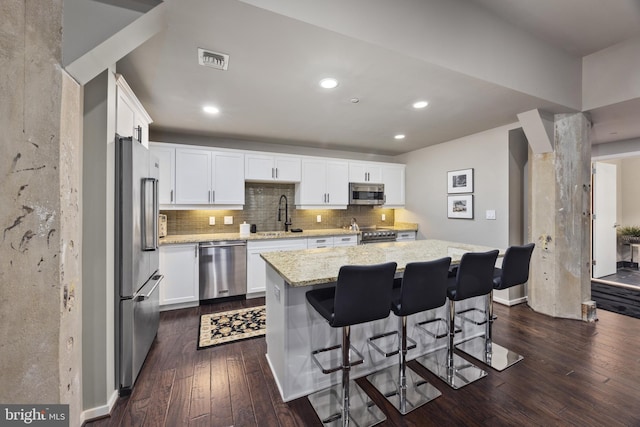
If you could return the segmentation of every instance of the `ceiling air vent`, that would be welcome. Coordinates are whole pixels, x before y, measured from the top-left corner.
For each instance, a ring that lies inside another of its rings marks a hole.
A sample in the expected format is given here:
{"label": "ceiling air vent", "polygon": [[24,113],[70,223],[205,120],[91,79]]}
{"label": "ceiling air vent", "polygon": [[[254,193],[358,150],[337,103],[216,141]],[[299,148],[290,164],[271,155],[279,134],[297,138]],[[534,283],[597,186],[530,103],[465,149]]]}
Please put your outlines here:
{"label": "ceiling air vent", "polygon": [[198,61],[200,65],[210,67],[216,69],[223,70],[227,70],[228,67],[229,55],[222,53],[215,52],[199,48],[198,47]]}

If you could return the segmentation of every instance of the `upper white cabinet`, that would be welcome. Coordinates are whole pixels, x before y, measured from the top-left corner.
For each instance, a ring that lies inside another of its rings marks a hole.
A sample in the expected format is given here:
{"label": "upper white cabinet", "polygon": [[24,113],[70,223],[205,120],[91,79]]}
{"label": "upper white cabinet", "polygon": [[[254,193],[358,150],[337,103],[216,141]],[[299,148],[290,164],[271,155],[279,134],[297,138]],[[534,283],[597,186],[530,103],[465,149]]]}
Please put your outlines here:
{"label": "upper white cabinet", "polygon": [[148,127],[152,120],[129,86],[126,82],[123,76],[118,74],[116,77],[117,95],[116,106],[116,131],[119,136],[124,137],[130,137],[142,143],[145,147],[149,147],[148,131]]}
{"label": "upper white cabinet", "polygon": [[221,152],[204,149],[188,148],[175,148],[175,203],[181,205],[244,205],[244,157],[242,153],[236,152]]}
{"label": "upper white cabinet", "polygon": [[304,158],[302,161],[302,175],[300,183],[296,185],[296,192],[295,203],[298,208],[305,209],[346,209],[348,202],[348,186],[349,180],[348,163],[344,161],[329,159],[315,158]]}
{"label": "upper white cabinet", "polygon": [[159,192],[158,197],[160,205],[167,205],[175,203],[175,148],[161,144],[150,142],[149,147],[151,153],[157,157],[159,161],[160,170],[159,181]]}
{"label": "upper white cabinet", "polygon": [[245,179],[249,181],[284,182],[300,182],[301,178],[301,158],[297,156],[277,155],[273,155],[262,153],[245,153]]}
{"label": "upper white cabinet", "polygon": [[382,170],[382,183],[384,184],[385,194],[385,202],[384,207],[390,208],[399,207],[404,207],[405,203],[405,165],[399,164],[383,164],[381,168]]}
{"label": "upper white cabinet", "polygon": [[349,162],[349,182],[366,183],[382,183],[382,167],[380,163],[357,162]]}

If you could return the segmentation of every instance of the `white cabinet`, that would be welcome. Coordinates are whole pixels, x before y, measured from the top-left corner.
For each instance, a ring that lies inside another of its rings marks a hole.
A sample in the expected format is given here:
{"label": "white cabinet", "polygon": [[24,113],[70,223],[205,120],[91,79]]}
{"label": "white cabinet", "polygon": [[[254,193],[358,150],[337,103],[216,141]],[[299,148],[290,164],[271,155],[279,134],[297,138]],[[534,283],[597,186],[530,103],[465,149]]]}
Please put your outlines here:
{"label": "white cabinet", "polygon": [[309,238],[307,240],[307,245],[308,249],[321,248],[334,247],[334,237],[330,236],[323,236],[325,237]]}
{"label": "white cabinet", "polygon": [[385,202],[384,207],[392,208],[397,207],[404,207],[405,203],[405,165],[399,164],[384,164],[382,167],[382,183],[384,184],[385,194]]}
{"label": "white cabinet", "polygon": [[266,291],[266,262],[259,256],[262,253],[277,251],[303,249],[307,249],[307,239],[301,238],[297,239],[270,240],[266,241],[247,241],[247,297],[249,298],[253,294]]}
{"label": "white cabinet", "polygon": [[343,235],[339,236],[329,236],[309,238],[307,240],[307,245],[308,249],[317,248],[335,247],[344,246],[356,246],[358,242],[358,235]]}
{"label": "white cabinet", "polygon": [[169,205],[174,204],[175,184],[175,148],[161,144],[150,142],[149,147],[151,153],[157,157],[159,161],[160,170],[159,181],[159,191],[158,196],[160,205]]}
{"label": "white cabinet", "polygon": [[397,232],[396,242],[403,241],[412,241],[416,240],[416,231],[400,231],[402,232]]}
{"label": "white cabinet", "polygon": [[382,169],[381,165],[377,163],[357,162],[349,162],[349,182],[366,183],[382,183]]}
{"label": "white cabinet", "polygon": [[281,182],[300,182],[301,178],[301,158],[296,156],[276,155],[272,155],[260,153],[245,153],[245,180],[252,181]]}
{"label": "white cabinet", "polygon": [[160,305],[165,306],[177,304],[181,304],[178,308],[198,304],[199,300],[198,244],[178,244],[176,245],[164,245],[160,247],[160,258],[159,262],[160,266],[160,273],[164,275],[164,279],[160,284]]}
{"label": "white cabinet", "polygon": [[341,236],[334,236],[333,241],[335,247],[344,246],[356,246],[358,243],[358,236],[356,235],[349,235],[345,236],[343,235]]}
{"label": "white cabinet", "polygon": [[219,152],[205,149],[187,148],[176,148],[175,155],[175,203],[182,205],[227,205],[240,206],[244,204],[244,155],[238,152]]}
{"label": "white cabinet", "polygon": [[136,140],[142,143],[145,147],[149,147],[148,132],[148,127],[152,120],[143,107],[123,77],[119,73],[116,77],[117,96],[116,103],[116,131],[120,137],[132,137]]}
{"label": "white cabinet", "polygon": [[346,209],[348,202],[348,163],[344,161],[316,158],[302,159],[302,175],[301,182],[296,185],[296,197],[295,203],[298,208],[305,209]]}

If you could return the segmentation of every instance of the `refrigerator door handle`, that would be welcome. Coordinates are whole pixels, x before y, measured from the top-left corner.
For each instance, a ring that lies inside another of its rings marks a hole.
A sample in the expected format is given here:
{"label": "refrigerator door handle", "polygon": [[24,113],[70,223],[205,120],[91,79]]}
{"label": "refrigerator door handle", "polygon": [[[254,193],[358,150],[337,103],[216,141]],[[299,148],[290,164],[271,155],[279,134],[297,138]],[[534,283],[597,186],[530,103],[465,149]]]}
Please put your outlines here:
{"label": "refrigerator door handle", "polygon": [[[156,187],[155,182],[158,181],[154,178],[142,178],[141,201],[142,207],[141,218],[142,240],[142,251],[155,251],[157,248],[157,232],[156,195]],[[151,196],[151,202],[153,206],[150,207],[148,197],[147,190],[148,184],[151,184],[152,189]],[[148,228],[149,213],[152,216],[151,223],[153,229],[150,234]]]}
{"label": "refrigerator door handle", "polygon": [[155,249],[159,249],[159,180],[155,178],[153,182],[154,188],[154,194],[153,192],[154,198],[153,202],[154,212],[153,216],[154,224],[153,228],[154,236],[154,243]]}
{"label": "refrigerator door handle", "polygon": [[155,281],[153,285],[149,291],[145,294],[137,293],[139,294],[135,295],[133,299],[137,301],[143,301],[146,299],[150,298],[151,296],[164,278],[164,276],[162,275],[156,275],[151,278]]}

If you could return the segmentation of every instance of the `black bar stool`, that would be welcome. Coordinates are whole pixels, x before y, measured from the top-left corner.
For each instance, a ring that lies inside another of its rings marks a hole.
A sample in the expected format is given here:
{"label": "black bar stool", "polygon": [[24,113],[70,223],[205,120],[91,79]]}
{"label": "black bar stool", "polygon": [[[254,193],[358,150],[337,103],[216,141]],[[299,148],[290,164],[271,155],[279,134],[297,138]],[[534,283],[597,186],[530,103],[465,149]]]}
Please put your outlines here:
{"label": "black bar stool", "polygon": [[447,257],[438,260],[422,262],[407,263],[400,286],[394,288],[391,309],[395,315],[400,317],[401,329],[400,333],[401,345],[391,352],[386,352],[376,345],[375,341],[393,334],[397,335],[398,331],[378,335],[369,339],[370,344],[379,352],[388,357],[399,353],[399,364],[367,376],[367,380],[373,384],[402,415],[406,414],[441,395],[441,392],[406,365],[406,357],[408,349],[407,341],[412,343],[411,348],[415,348],[416,343],[407,337],[407,316],[420,312],[440,307],[445,304],[447,295],[447,279],[451,258]]}
{"label": "black bar stool", "polygon": [[[484,336],[476,337],[457,345],[456,348],[499,371],[503,370],[522,360],[522,356],[493,342],[492,337],[492,325],[494,321],[493,308],[493,291],[489,294],[488,313],[484,313],[489,325]],[[530,243],[522,246],[512,246],[508,248],[503,259],[502,268],[494,269],[493,289],[498,290],[505,289],[528,282],[530,261],[535,244]]]}
{"label": "black bar stool", "polygon": [[[385,420],[386,416],[382,412],[368,397],[364,391],[350,378],[350,367],[363,362],[363,357],[350,345],[350,326],[385,318],[389,315],[395,271],[398,264],[392,262],[377,265],[357,266],[341,266],[335,287],[324,288],[310,291],[306,293],[307,300],[316,311],[329,322],[330,327],[342,328],[342,345],[313,351],[312,358],[325,374],[342,370],[342,384],[308,395],[308,398],[324,425],[338,425],[340,419],[343,426],[348,426],[351,420],[355,426],[372,426]],[[330,368],[324,368],[317,358],[318,353],[342,348],[342,366]],[[350,348],[361,358],[354,362],[350,357]]]}
{"label": "black bar stool", "polygon": [[449,339],[447,348],[435,351],[416,360],[443,380],[453,388],[457,389],[486,376],[486,372],[462,358],[454,353],[455,317],[455,302],[478,296],[488,295],[493,290],[493,277],[495,264],[499,251],[494,250],[482,253],[466,253],[462,256],[458,270],[455,278],[448,278],[449,286],[447,291],[449,307]]}

